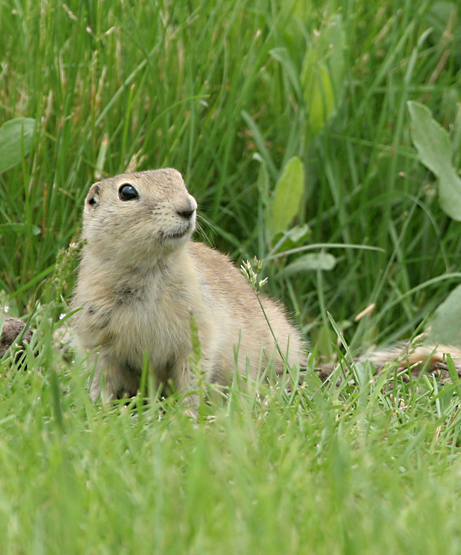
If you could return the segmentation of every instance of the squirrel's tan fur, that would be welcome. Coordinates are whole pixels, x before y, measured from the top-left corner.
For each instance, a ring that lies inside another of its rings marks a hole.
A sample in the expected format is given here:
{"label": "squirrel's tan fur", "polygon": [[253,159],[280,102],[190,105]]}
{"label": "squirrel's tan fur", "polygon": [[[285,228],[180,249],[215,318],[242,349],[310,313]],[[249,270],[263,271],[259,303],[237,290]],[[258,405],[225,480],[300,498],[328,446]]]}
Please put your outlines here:
{"label": "squirrel's tan fur", "polygon": [[[96,371],[90,393],[92,398],[114,399],[136,394],[139,387],[144,354],[148,353],[150,366],[159,385],[171,382],[178,390],[186,392],[194,388],[194,377],[191,367],[191,316],[196,320],[202,355],[201,363],[208,381],[222,384],[228,382],[237,362],[239,370],[245,374],[248,367],[253,377],[273,359],[276,370],[281,371],[284,364],[254,292],[241,274],[223,254],[190,239],[195,227],[197,203],[187,191],[181,176],[175,169],[158,170],[120,175],[95,184],[91,188],[85,202],[82,237],[86,242],[83,248],[73,303],[74,311],[73,326],[78,342],[96,360]],[[264,296],[263,304],[279,347],[290,365],[298,363],[302,356],[302,341],[298,332],[288,321],[282,308]],[[127,200],[121,199],[123,185],[133,186],[137,197]],[[100,392],[103,374],[105,386]]]}

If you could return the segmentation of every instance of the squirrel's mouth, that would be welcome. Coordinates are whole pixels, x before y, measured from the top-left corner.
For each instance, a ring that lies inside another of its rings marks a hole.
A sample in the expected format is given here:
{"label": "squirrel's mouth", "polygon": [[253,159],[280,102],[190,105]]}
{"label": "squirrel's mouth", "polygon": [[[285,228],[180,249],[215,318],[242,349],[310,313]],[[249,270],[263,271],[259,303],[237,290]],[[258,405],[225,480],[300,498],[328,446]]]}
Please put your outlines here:
{"label": "squirrel's mouth", "polygon": [[189,228],[186,228],[186,229],[173,232],[170,233],[165,236],[168,239],[172,239],[181,238],[185,236],[189,231]]}
{"label": "squirrel's mouth", "polygon": [[168,232],[163,234],[164,239],[172,239],[172,240],[184,238],[185,236],[189,235],[194,231],[195,225],[193,222],[188,222],[187,225],[182,226],[179,228],[173,231]]}

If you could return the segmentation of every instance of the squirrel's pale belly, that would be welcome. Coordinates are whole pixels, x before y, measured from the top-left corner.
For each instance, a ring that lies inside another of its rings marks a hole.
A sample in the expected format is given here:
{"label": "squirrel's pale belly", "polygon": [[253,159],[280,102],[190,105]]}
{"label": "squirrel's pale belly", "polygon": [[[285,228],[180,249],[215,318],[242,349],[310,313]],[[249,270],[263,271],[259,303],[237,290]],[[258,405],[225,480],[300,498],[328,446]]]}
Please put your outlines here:
{"label": "squirrel's pale belly", "polygon": [[93,344],[92,349],[110,350],[113,355],[119,358],[124,358],[137,367],[142,368],[143,360],[145,351],[151,354],[152,364],[156,366],[165,366],[181,350],[188,348],[190,341],[190,328],[184,324],[189,321],[192,314],[192,307],[186,300],[177,298],[173,304],[171,297],[166,298],[156,293],[154,287],[146,287],[142,294],[133,298],[128,293],[124,299],[117,299],[116,303],[111,303],[109,298],[93,299],[94,307],[101,306],[101,309],[93,308],[88,315],[87,321],[88,331],[88,341]]}

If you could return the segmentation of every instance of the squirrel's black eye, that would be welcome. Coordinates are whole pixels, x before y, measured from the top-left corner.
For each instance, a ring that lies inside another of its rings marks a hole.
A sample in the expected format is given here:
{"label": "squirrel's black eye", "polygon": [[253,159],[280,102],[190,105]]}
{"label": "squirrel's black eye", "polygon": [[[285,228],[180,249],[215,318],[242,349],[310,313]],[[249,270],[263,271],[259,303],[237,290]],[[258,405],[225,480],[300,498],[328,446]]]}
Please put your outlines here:
{"label": "squirrel's black eye", "polygon": [[119,191],[119,196],[120,200],[125,201],[133,200],[139,198],[138,192],[136,190],[132,185],[127,183],[120,186]]}

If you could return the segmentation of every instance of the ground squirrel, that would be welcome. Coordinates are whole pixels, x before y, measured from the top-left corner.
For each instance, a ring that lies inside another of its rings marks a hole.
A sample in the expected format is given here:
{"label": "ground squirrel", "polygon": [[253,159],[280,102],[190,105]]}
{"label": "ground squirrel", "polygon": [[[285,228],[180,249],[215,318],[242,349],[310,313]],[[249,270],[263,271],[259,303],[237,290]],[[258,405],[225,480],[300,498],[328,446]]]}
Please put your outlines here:
{"label": "ground squirrel", "polygon": [[191,369],[191,315],[195,319],[202,353],[201,361],[207,382],[227,384],[237,362],[239,370],[245,374],[248,367],[253,378],[273,360],[276,371],[281,371],[284,365],[280,352],[291,366],[302,359],[302,342],[299,332],[289,322],[282,308],[265,296],[262,301],[273,332],[273,336],[253,290],[228,257],[190,238],[195,228],[197,203],[187,190],[180,173],[172,168],[152,171],[123,174],[92,185],[85,201],[82,236],[84,244],[73,303],[73,327],[79,344],[96,358],[96,371],[90,392],[91,398],[115,399],[135,395],[139,388],[144,353],[148,353],[150,366],[159,385],[172,383],[177,390],[187,392],[194,389],[194,375]]}

